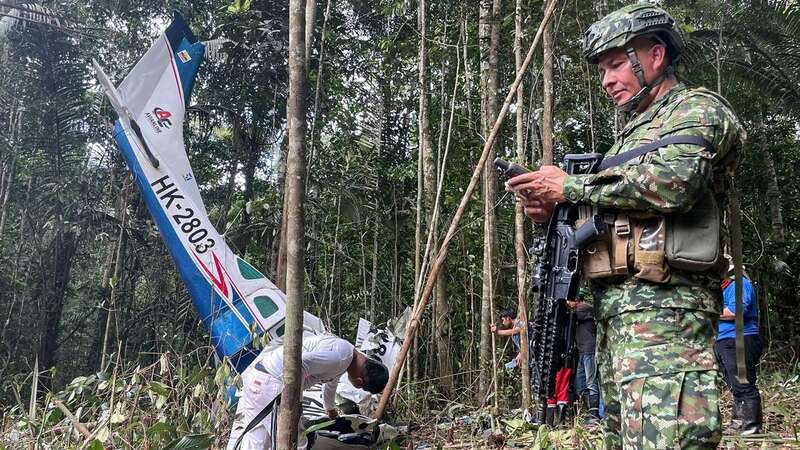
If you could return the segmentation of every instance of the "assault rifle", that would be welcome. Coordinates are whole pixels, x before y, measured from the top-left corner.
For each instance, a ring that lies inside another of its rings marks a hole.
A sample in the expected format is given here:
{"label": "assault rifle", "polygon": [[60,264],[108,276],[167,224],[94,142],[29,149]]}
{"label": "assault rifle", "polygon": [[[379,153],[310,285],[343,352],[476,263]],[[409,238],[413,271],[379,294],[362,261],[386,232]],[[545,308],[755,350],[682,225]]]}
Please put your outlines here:
{"label": "assault rifle", "polygon": [[[565,301],[576,298],[581,278],[581,251],[605,231],[605,225],[601,217],[595,214],[581,225],[576,227],[579,206],[566,202],[556,204],[545,236],[536,238],[530,252],[536,259],[531,289],[538,294],[534,323],[534,335],[538,336],[533,345],[534,370],[538,372],[533,376],[533,393],[536,397],[535,417],[541,422],[544,417],[547,399],[553,397],[557,372],[570,363],[571,354],[574,350],[573,337],[569,329],[569,312]],[[565,155],[565,170],[569,175],[595,173],[604,157],[600,153]],[[511,175],[511,165],[504,161],[495,161],[495,165],[505,175]]]}

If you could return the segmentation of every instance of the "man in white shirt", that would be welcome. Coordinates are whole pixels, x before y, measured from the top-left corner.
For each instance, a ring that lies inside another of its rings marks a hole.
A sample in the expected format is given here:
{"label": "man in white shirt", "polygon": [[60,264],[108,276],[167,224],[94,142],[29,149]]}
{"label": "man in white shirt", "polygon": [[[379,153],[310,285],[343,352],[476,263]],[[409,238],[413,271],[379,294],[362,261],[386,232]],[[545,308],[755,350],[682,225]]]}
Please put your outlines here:
{"label": "man in white shirt", "polygon": [[[360,352],[349,342],[331,334],[304,337],[302,352],[302,372],[303,376],[302,389],[306,390],[316,384],[323,383],[323,404],[329,416],[334,419],[338,414],[335,405],[335,393],[341,375],[346,372],[351,383],[355,387],[376,394],[382,391],[388,380],[388,370],[384,365]],[[283,346],[264,349],[248,368],[242,374],[243,385],[227,449],[234,450],[237,442],[248,424],[269,404],[282,392],[283,354]],[[278,401],[269,415],[242,437],[239,449],[244,450],[276,449],[277,429]],[[298,449],[305,449],[307,442],[305,437],[298,437]]]}

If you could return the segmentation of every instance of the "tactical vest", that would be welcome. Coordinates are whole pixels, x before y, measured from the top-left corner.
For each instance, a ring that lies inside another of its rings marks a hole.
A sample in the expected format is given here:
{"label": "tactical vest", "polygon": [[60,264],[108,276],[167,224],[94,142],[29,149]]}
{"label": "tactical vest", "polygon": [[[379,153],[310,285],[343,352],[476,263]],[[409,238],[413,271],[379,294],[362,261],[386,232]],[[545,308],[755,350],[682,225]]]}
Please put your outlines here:
{"label": "tactical vest", "polygon": [[[589,279],[617,277],[621,279],[630,276],[656,283],[665,283],[669,281],[671,271],[704,272],[717,276],[723,276],[728,265],[723,255],[726,238],[722,211],[726,188],[736,166],[737,149],[732,149],[726,161],[719,161],[712,166],[712,179],[705,183],[697,201],[689,212],[658,214],[635,211],[604,210],[588,205],[579,206],[578,226],[597,212],[604,218],[608,231],[595,242],[587,247],[583,259],[584,276]],[[668,133],[671,137],[681,134],[674,126],[662,127],[659,119],[670,114],[660,114],[657,110],[649,120],[637,124],[625,133],[643,126],[648,130],[640,139],[657,143]],[[659,109],[674,107],[691,95],[707,95],[721,102],[732,111],[726,100],[714,93],[705,89],[693,89],[679,93],[675,100],[660,106]],[[628,149],[620,150],[625,145],[624,136],[608,155],[637,151]],[[646,153],[627,164],[639,164],[647,158]]]}

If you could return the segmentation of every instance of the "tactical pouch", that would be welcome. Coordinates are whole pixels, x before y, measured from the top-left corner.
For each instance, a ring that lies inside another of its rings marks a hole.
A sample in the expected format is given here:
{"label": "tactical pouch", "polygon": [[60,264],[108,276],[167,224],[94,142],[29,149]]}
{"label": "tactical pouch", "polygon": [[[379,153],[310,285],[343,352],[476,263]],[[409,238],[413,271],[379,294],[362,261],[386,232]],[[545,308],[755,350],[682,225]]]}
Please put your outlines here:
{"label": "tactical pouch", "polygon": [[665,241],[666,249],[665,255],[669,266],[678,269],[696,272],[700,272],[713,269],[719,264],[721,256],[720,249],[720,213],[712,194],[705,191],[690,212],[679,214],[667,214],[666,219],[666,237]]}
{"label": "tactical pouch", "polygon": [[613,215],[607,215],[603,218],[607,225],[607,232],[600,236],[585,249],[583,260],[583,274],[588,279],[604,278],[621,275],[628,275],[627,252],[630,230],[627,221],[627,216],[621,221]]}
{"label": "tactical pouch", "polygon": [[670,271],[665,258],[665,241],[666,233],[664,216],[658,216],[649,218],[635,220],[633,228],[633,243],[632,247],[634,264],[633,275],[637,278],[657,283],[663,283],[669,281]]}

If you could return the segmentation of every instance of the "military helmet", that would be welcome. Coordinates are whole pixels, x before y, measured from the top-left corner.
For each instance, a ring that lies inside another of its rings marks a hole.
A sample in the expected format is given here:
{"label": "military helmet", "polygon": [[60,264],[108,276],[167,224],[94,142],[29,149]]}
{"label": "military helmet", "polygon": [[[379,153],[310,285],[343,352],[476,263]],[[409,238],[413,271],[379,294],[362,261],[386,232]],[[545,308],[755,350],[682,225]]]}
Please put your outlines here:
{"label": "military helmet", "polygon": [[673,18],[663,9],[648,3],[640,3],[626,6],[607,15],[590,26],[584,35],[583,46],[583,54],[587,61],[593,64],[597,64],[600,54],[612,49],[623,47],[638,36],[656,35],[665,45],[671,60],[675,63],[685,46],[685,42]]}

